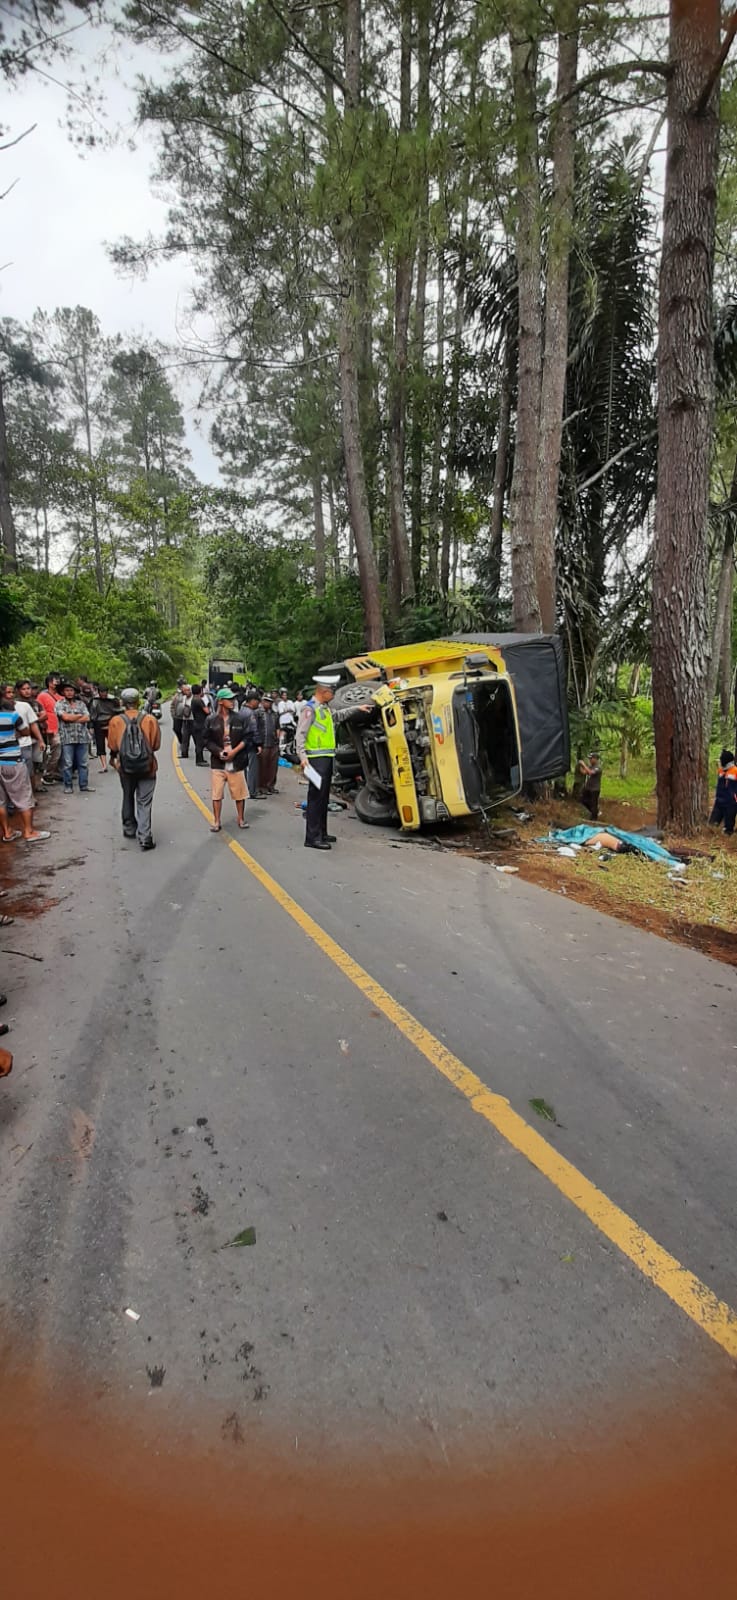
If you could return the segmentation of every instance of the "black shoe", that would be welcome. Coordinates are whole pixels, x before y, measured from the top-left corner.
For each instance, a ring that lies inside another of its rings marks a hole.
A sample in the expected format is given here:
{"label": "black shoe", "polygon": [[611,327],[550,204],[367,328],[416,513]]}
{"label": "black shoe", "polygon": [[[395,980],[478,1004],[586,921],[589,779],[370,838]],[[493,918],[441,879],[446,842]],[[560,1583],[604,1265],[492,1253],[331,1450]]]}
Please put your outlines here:
{"label": "black shoe", "polygon": [[129,830],[123,829],[123,837],[127,839],[134,839],[137,837],[136,830]]}
{"label": "black shoe", "polygon": [[196,766],[204,768],[208,766],[208,763],[204,761],[196,761]]}
{"label": "black shoe", "polygon": [[326,841],[310,842],[305,840],[305,847],[323,851],[330,850],[332,847],[330,843]]}
{"label": "black shoe", "polygon": [[323,836],[323,842],[327,843],[331,845],[337,842],[337,836],[328,833]]}
{"label": "black shoe", "polygon": [[155,841],[151,838],[141,841],[141,847],[142,851],[148,851],[156,848]]}

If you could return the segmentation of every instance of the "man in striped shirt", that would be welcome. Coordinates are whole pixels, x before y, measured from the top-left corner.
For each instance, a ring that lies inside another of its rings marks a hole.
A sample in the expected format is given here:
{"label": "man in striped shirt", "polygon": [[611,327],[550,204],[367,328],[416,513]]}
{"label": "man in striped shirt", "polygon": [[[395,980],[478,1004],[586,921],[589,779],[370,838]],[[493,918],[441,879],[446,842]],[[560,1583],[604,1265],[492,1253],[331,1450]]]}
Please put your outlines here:
{"label": "man in striped shirt", "polygon": [[[19,740],[24,724],[22,716],[15,710],[15,699],[12,686],[7,684],[0,687],[0,835],[4,844],[22,837],[25,842],[40,842],[50,837],[49,831],[36,831],[33,826],[33,797],[28,769],[23,758]],[[8,815],[8,804],[13,806],[21,829],[11,829]]]}

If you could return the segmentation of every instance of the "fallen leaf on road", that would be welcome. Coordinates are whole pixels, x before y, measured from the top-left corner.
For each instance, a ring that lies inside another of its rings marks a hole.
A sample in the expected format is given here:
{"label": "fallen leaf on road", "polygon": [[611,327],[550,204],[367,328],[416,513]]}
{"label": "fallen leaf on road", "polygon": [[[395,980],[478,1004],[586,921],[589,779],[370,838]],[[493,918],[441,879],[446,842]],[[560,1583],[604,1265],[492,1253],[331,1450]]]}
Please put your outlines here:
{"label": "fallen leaf on road", "polygon": [[529,1104],[539,1117],[553,1123],[557,1123],[557,1117],[554,1109],[544,1098],[539,1097],[530,1099]]}
{"label": "fallen leaf on road", "polygon": [[560,1261],[564,1263],[572,1263],[574,1260],[574,1255],[570,1253],[567,1253],[560,1256]]}
{"label": "fallen leaf on road", "polygon": [[256,1235],[255,1228],[251,1226],[243,1229],[230,1240],[223,1248],[242,1247],[255,1245],[256,1241]]}

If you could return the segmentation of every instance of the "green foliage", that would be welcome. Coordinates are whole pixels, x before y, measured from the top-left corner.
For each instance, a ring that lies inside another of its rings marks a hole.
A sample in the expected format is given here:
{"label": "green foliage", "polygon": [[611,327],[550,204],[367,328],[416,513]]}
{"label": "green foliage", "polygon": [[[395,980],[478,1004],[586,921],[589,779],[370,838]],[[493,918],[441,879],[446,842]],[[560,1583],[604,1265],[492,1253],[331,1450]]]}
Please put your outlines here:
{"label": "green foliage", "polygon": [[243,527],[213,534],[208,541],[204,567],[204,582],[219,620],[219,638],[237,646],[255,680],[273,688],[284,682],[294,688],[307,682],[318,664],[354,653],[363,647],[363,617],[358,582],[350,575],[328,584],[324,597],[316,597],[308,580],[309,553],[296,542],[286,544],[256,522],[249,522]]}

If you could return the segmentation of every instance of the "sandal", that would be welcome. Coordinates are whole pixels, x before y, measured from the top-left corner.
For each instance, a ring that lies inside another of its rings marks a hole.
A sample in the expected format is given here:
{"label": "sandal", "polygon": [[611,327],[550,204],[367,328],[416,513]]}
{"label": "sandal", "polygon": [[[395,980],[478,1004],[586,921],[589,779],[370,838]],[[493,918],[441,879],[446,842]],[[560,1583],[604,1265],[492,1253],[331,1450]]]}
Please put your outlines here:
{"label": "sandal", "polygon": [[0,928],[5,928],[12,925],[16,919],[12,916],[6,915],[2,915],[0,918]]}
{"label": "sandal", "polygon": [[222,824],[214,824],[209,827],[211,832],[215,833],[222,830]]}
{"label": "sandal", "polygon": [[15,830],[6,836],[2,836],[2,844],[8,844],[13,842],[21,837],[20,830]]}
{"label": "sandal", "polygon": [[31,844],[48,840],[51,836],[50,831],[46,830],[42,830],[27,837],[24,841],[26,844],[31,843]]}

